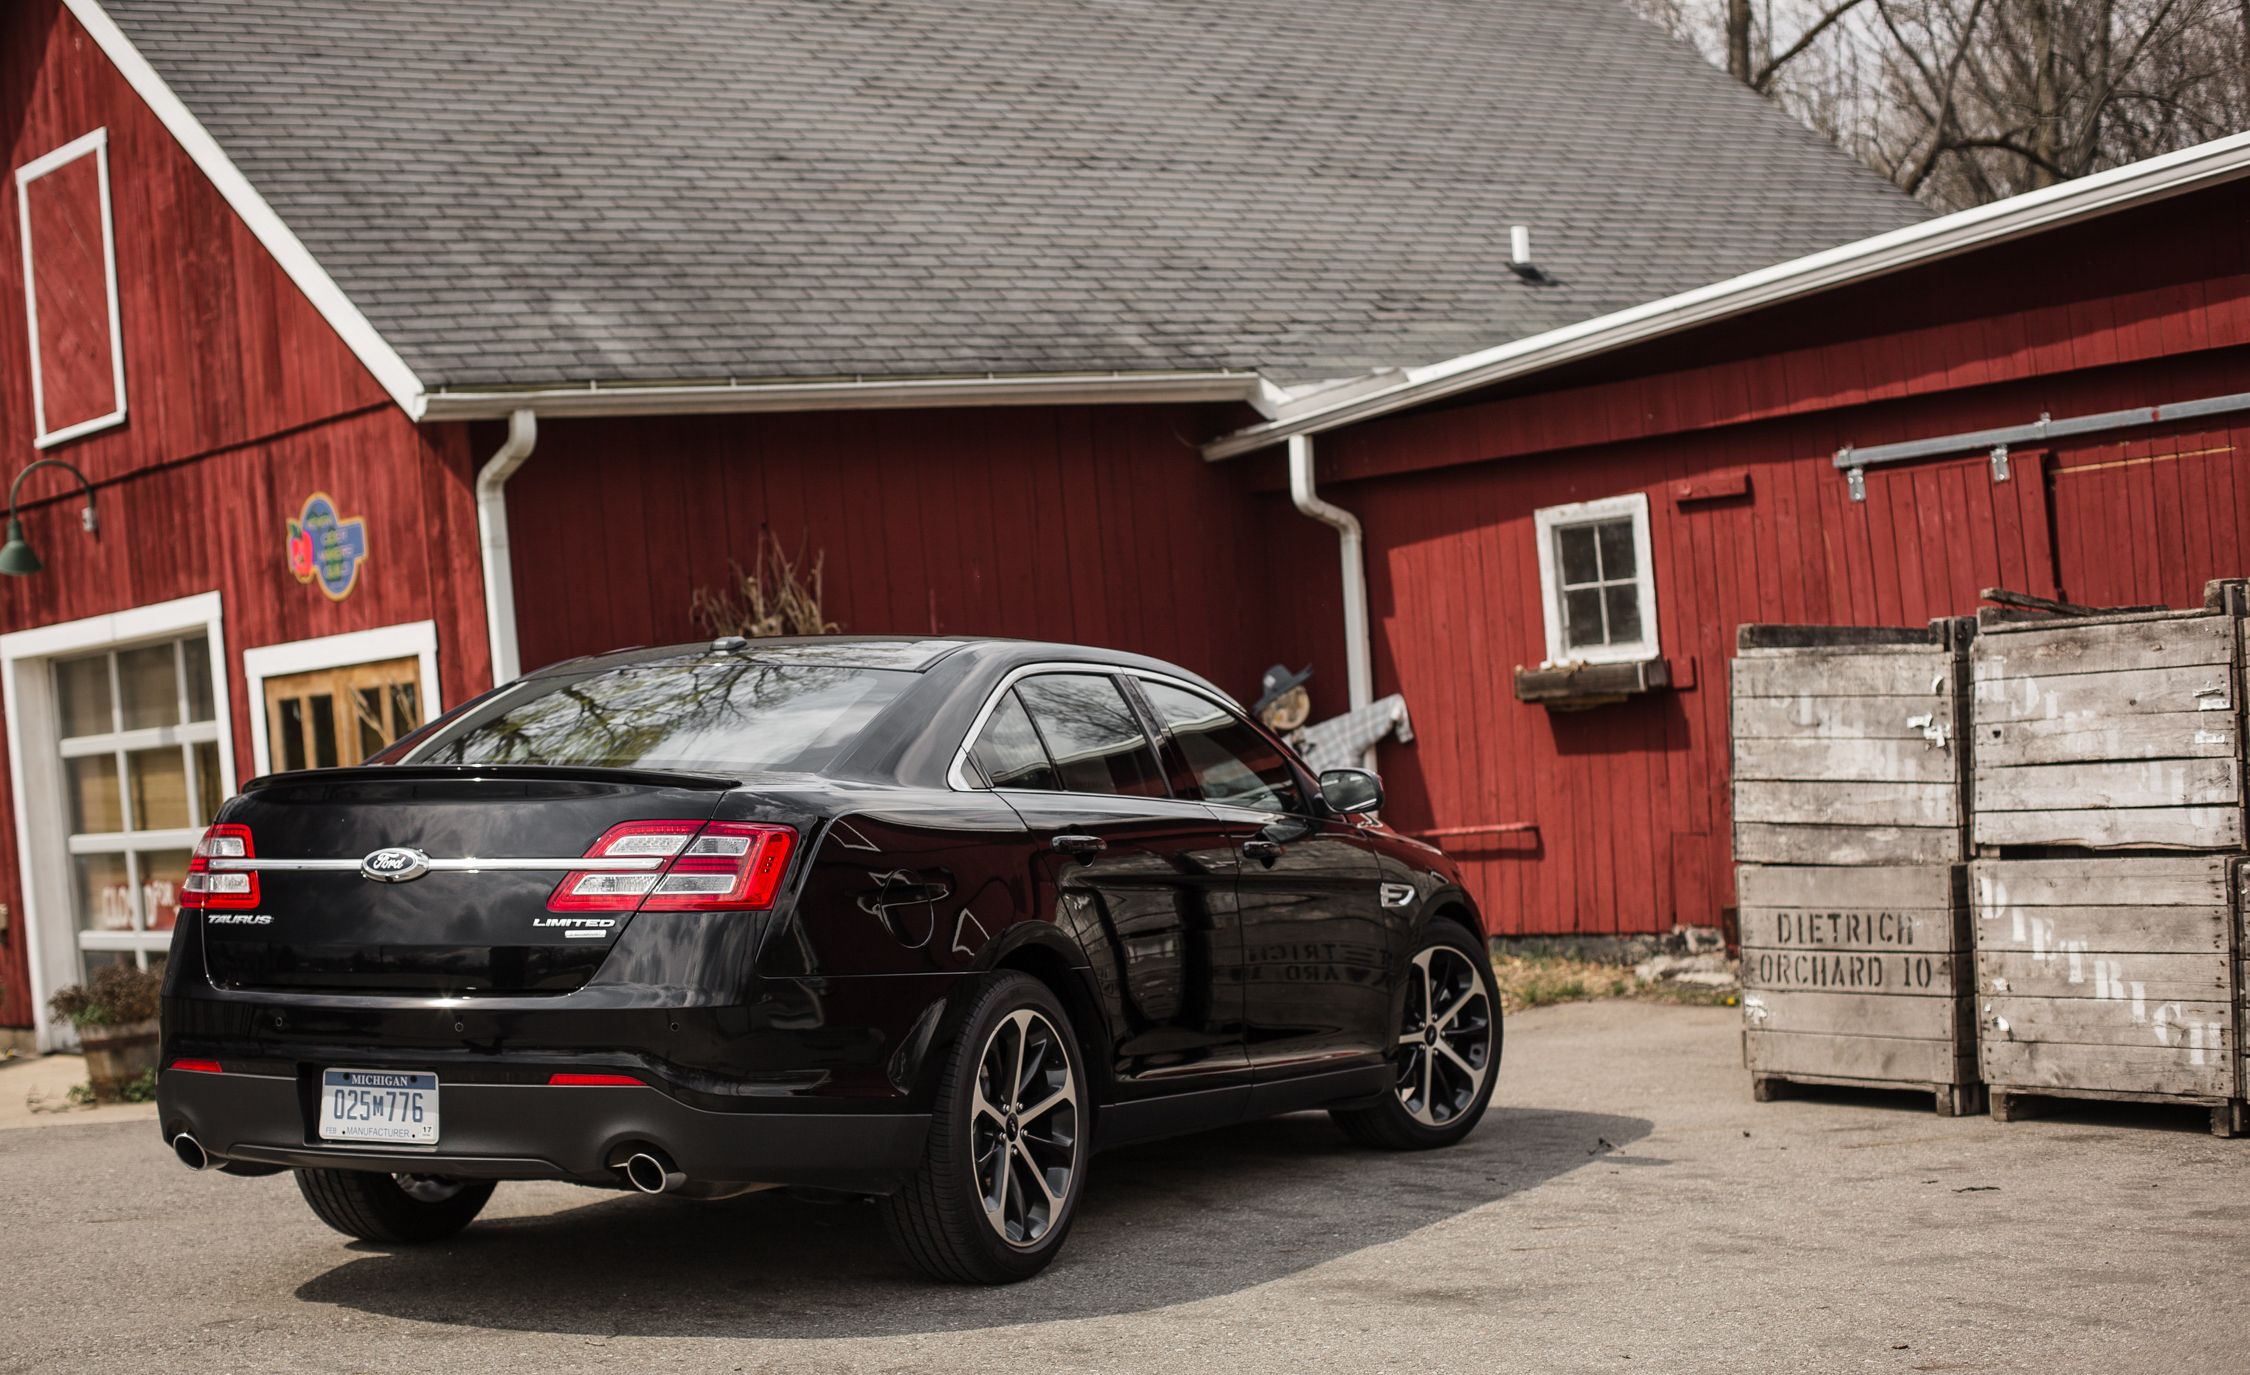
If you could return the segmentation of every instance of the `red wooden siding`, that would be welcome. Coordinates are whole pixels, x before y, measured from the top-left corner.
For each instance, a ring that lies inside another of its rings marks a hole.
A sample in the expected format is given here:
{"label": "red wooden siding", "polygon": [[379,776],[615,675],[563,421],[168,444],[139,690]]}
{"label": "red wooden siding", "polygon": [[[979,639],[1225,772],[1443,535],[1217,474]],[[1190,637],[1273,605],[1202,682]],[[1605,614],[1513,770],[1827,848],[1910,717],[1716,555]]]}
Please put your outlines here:
{"label": "red wooden siding", "polygon": [[39,368],[45,425],[49,432],[114,413],[118,408],[110,324],[98,153],[90,151],[32,180],[21,189],[30,226],[32,277],[36,302]]}
{"label": "red wooden siding", "polygon": [[[1995,483],[1983,454],[1869,471],[1867,502],[1854,504],[1831,458],[1836,449],[2237,392],[2250,372],[2250,273],[2244,270],[2250,190],[2232,185],[1622,353],[1551,376],[1360,425],[1318,440],[1325,494],[1362,516],[1378,627],[1376,691],[1406,694],[1421,742],[1382,752],[1394,823],[1410,830],[1530,822],[1536,829],[1448,841],[1465,859],[1500,931],[1623,934],[1718,922],[1732,901],[1725,675],[1737,625],[1753,621],[1904,625],[1974,610],[1981,588],[2000,586],[2092,603],[2199,604],[2206,579],[2250,572],[2250,422],[2180,425],[2015,451],[2010,482]],[[1679,687],[1624,704],[1567,714],[1515,702],[1511,669],[1545,657],[1533,515],[1541,507],[1637,491],[1650,495],[1661,649]],[[1279,490],[1281,465],[1268,456],[1245,463],[1253,487]],[[1319,660],[1323,674],[1342,673],[1333,648]]]}
{"label": "red wooden siding", "polygon": [[[2007,246],[1933,264],[1910,276],[1834,292],[1607,356],[1491,392],[1479,403],[1442,404],[1373,421],[1322,438],[1324,478],[1349,479],[1785,418],[1855,411],[1839,442],[1864,446],[1929,432],[1919,405],[1888,405],[2014,382],[2054,379],[2082,370],[2250,344],[2250,185],[2229,185]],[[2085,412],[2064,394],[2057,415]]]}
{"label": "red wooden siding", "polygon": [[[0,6],[0,148],[10,169],[97,128],[107,127],[130,410],[128,422],[53,449],[87,471],[98,487],[101,533],[90,538],[77,527],[80,499],[57,474],[38,474],[26,488],[25,524],[49,571],[32,579],[0,579],[0,632],[67,621],[213,590],[221,593],[238,776],[251,772],[242,651],[258,646],[435,617],[442,691],[449,703],[485,689],[489,679],[471,483],[477,459],[463,426],[415,428],[386,397],[58,2],[33,0]],[[1,480],[35,456],[14,178],[0,179],[0,450],[13,458]],[[365,517],[371,552],[348,599],[336,603],[292,577],[284,557],[284,524],[315,489],[332,493],[347,516]],[[12,799],[0,797],[0,898],[14,915],[0,941],[0,1026],[31,1022]],[[42,264],[48,264],[44,198],[51,178],[34,183],[34,235]],[[108,386],[107,340],[99,345],[101,386]],[[55,427],[100,397],[48,417]],[[94,170],[91,158],[55,176]]]}
{"label": "red wooden siding", "polygon": [[[1151,653],[1200,670],[1234,693],[1249,693],[1273,660],[1303,653],[1297,623],[1333,628],[1339,617],[1333,534],[1294,513],[1285,498],[1251,493],[1232,470],[1204,463],[1194,444],[1240,418],[1218,408],[1119,406],[545,422],[536,452],[508,489],[522,663],[527,667],[619,645],[689,639],[700,634],[687,614],[694,588],[723,583],[730,561],[750,564],[765,527],[792,553],[824,558],[825,613],[849,632],[999,635],[1091,643]],[[1290,573],[1303,557],[1319,571],[1301,586]],[[1341,669],[1328,701],[1343,707]]]}
{"label": "red wooden siding", "polygon": [[96,129],[107,128],[130,423],[71,443],[63,454],[100,482],[151,466],[181,462],[355,411],[389,404],[386,396],[57,0],[23,0],[0,7],[0,148],[11,174],[0,179],[0,446],[26,457],[33,434],[14,168]]}

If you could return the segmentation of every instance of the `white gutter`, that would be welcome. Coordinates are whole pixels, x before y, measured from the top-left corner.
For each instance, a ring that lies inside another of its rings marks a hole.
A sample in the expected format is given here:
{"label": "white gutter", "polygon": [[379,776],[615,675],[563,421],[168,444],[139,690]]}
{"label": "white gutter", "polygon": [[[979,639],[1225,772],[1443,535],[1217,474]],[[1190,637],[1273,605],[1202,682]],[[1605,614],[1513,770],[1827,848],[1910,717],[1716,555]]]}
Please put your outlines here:
{"label": "white gutter", "polygon": [[[1353,514],[1317,495],[1311,437],[1297,434],[1287,440],[1291,493],[1296,510],[1338,531],[1347,662],[1347,689],[1350,708],[1355,710],[1372,704],[1371,645],[1362,527]],[[1371,745],[1362,756],[1362,766],[1374,770],[1375,752]]]}
{"label": "white gutter", "polygon": [[506,683],[520,676],[520,667],[504,485],[529,457],[536,442],[536,414],[527,406],[510,412],[507,438],[479,470],[475,490],[493,686]]}
{"label": "white gutter", "polygon": [[1217,461],[1255,451],[1298,435],[1321,432],[1791,300],[2183,193],[2250,173],[2250,132],[1924,222],[1646,304],[1420,368],[1405,369],[1403,379],[1388,387],[1324,404],[1314,395],[1310,407],[1222,437],[1204,446],[1205,458]]}
{"label": "white gutter", "polygon": [[1173,402],[1242,402],[1269,416],[1277,414],[1284,393],[1256,372],[1214,370],[1190,372],[995,375],[909,379],[849,378],[813,381],[603,384],[524,390],[436,391],[421,398],[423,420],[495,419],[528,406],[551,418],[576,417],[1027,405],[1061,405]]}

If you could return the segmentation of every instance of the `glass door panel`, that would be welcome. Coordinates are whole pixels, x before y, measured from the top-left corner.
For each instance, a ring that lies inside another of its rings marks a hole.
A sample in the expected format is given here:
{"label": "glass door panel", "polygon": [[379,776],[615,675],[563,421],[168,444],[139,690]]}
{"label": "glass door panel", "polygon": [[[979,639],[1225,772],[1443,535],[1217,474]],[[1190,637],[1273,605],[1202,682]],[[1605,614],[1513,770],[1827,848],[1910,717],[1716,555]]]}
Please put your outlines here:
{"label": "glass door panel", "polygon": [[270,678],[265,684],[270,753],[274,768],[285,770],[355,765],[421,725],[420,661],[414,657]]}
{"label": "glass door panel", "polygon": [[228,770],[217,725],[208,638],[198,634],[55,661],[52,672],[63,736],[57,743],[66,778],[73,915],[84,970],[116,961],[161,968],[175,916],[192,842],[220,805],[227,789]]}

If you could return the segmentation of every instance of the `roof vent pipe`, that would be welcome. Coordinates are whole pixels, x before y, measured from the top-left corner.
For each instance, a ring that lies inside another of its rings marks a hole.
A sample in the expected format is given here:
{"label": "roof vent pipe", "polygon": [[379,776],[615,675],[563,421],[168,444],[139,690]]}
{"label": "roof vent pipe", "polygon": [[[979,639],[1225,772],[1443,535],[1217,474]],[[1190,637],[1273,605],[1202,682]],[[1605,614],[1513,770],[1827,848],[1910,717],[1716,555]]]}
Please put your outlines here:
{"label": "roof vent pipe", "polygon": [[1519,224],[1510,227],[1510,254],[1509,269],[1522,281],[1535,286],[1555,285],[1555,278],[1531,260],[1529,226]]}
{"label": "roof vent pipe", "polygon": [[507,438],[479,470],[475,490],[493,687],[511,681],[520,675],[507,516],[504,490],[507,482],[529,457],[536,442],[536,416],[531,408],[518,408],[510,413]]}
{"label": "roof vent pipe", "polygon": [[[1347,668],[1347,686],[1350,708],[1357,709],[1372,703],[1371,648],[1362,529],[1356,516],[1317,495],[1311,436],[1295,434],[1286,441],[1291,495],[1297,511],[1338,531]],[[1362,767],[1374,769],[1375,751],[1371,745],[1362,757]]]}

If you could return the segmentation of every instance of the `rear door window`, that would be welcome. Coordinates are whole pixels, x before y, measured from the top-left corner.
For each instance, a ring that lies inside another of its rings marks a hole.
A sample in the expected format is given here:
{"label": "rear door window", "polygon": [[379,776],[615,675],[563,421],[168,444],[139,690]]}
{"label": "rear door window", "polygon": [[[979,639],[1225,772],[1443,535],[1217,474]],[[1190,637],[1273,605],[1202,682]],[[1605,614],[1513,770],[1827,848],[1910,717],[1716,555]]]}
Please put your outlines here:
{"label": "rear door window", "polygon": [[971,758],[992,788],[1049,791],[1060,790],[1060,781],[1021,702],[1012,691],[1004,694],[985,724],[971,752]]}
{"label": "rear door window", "polygon": [[1305,810],[1297,775],[1271,740],[1216,703],[1196,693],[1154,680],[1143,680],[1139,686],[1171,738],[1181,768],[1189,775],[1172,779],[1175,793],[1198,796],[1207,802],[1256,810],[1301,813]]}
{"label": "rear door window", "polygon": [[1168,794],[1150,741],[1114,679],[1099,674],[1042,674],[1018,682],[1015,691],[1040,737],[1063,791],[1161,797]]}

